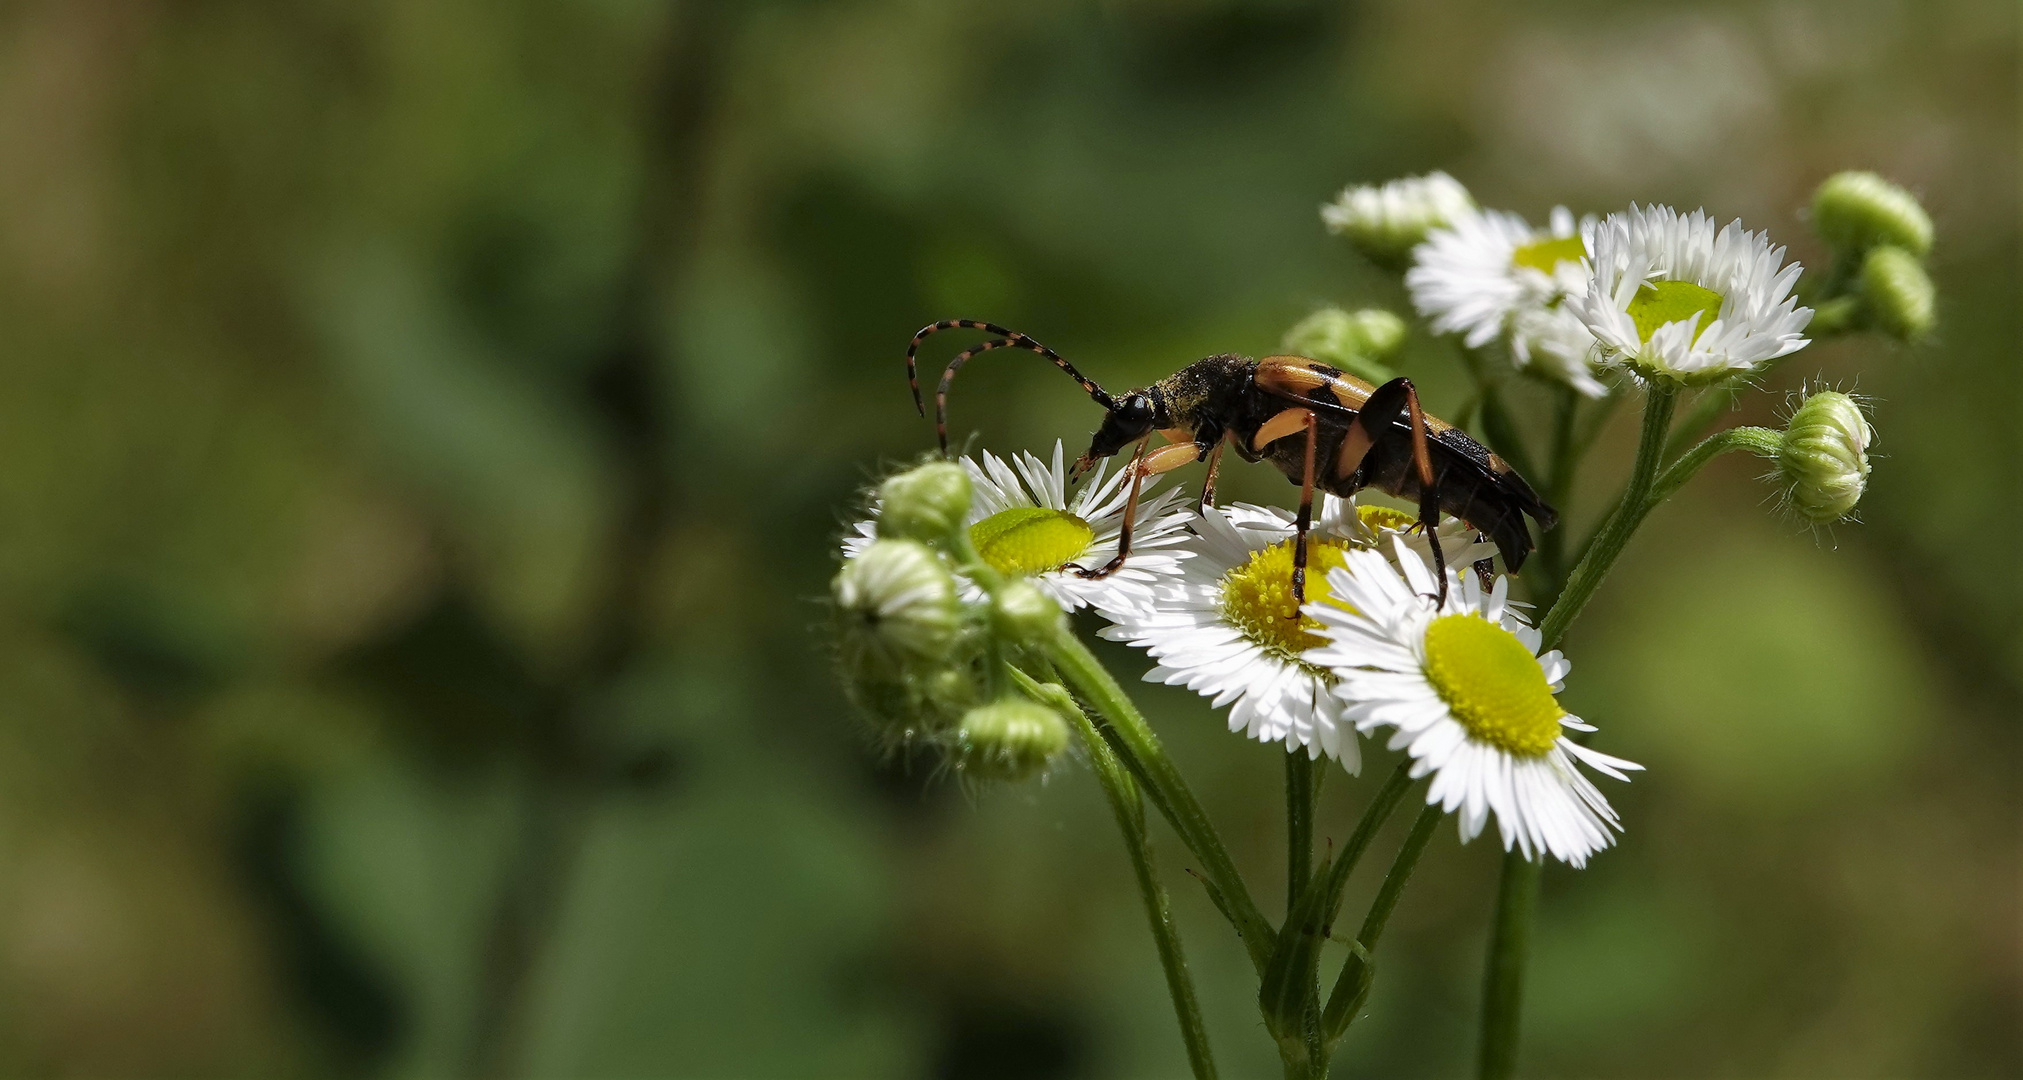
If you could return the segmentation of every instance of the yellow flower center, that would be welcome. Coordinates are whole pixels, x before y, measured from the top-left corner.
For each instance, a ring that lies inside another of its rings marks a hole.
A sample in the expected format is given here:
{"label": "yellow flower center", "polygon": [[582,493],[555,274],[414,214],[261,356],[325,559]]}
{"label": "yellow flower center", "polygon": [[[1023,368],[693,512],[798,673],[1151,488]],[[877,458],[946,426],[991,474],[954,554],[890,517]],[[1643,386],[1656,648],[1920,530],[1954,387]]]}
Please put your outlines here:
{"label": "yellow flower center", "polygon": [[972,544],[983,561],[1002,573],[1032,575],[1056,570],[1084,553],[1094,539],[1093,528],[1082,518],[1065,511],[1039,507],[1014,507],[989,516],[971,526],[969,532]]}
{"label": "yellow flower center", "polygon": [[[1227,572],[1222,579],[1222,613],[1250,640],[1284,659],[1295,660],[1306,650],[1323,642],[1313,631],[1320,624],[1310,616],[1299,615],[1293,600],[1291,584],[1294,540],[1288,539],[1253,553],[1243,564]],[[1325,575],[1329,569],[1344,566],[1346,545],[1338,541],[1309,537],[1304,594],[1308,602],[1326,602],[1350,611],[1347,606],[1334,599]]]}
{"label": "yellow flower center", "polygon": [[1512,254],[1513,265],[1529,267],[1548,274],[1552,274],[1560,262],[1578,262],[1585,254],[1584,243],[1579,235],[1537,241],[1518,248]]}
{"label": "yellow flower center", "polygon": [[1665,325],[1690,319],[1694,322],[1694,338],[1706,323],[1718,317],[1723,299],[1721,294],[1693,283],[1673,280],[1663,280],[1642,285],[1629,304],[1627,310],[1636,326],[1642,341],[1648,342],[1655,331]]}
{"label": "yellow flower center", "polygon": [[1425,630],[1423,671],[1439,695],[1473,738],[1518,756],[1535,757],[1549,753],[1559,736],[1564,711],[1558,704],[1533,653],[1512,632],[1475,614],[1451,614],[1435,618]]}
{"label": "yellow flower center", "polygon": [[1373,532],[1381,530],[1403,531],[1416,525],[1418,521],[1417,514],[1383,505],[1357,505],[1358,518],[1365,527]]}

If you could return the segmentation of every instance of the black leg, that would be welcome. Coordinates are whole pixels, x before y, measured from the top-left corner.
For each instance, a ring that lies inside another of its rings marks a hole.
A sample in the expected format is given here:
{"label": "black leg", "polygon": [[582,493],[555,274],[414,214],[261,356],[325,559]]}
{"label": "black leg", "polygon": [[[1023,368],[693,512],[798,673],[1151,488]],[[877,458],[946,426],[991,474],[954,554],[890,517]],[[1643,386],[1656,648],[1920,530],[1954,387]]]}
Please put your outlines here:
{"label": "black leg", "polygon": [[1203,515],[1208,507],[1213,506],[1220,459],[1225,444],[1223,440],[1218,440],[1207,456],[1208,467],[1197,509],[1197,516]]}
{"label": "black leg", "polygon": [[1408,378],[1400,377],[1383,384],[1371,394],[1358,414],[1356,426],[1344,440],[1336,474],[1345,477],[1359,466],[1370,445],[1387,433],[1402,416],[1409,424],[1413,463],[1418,481],[1419,527],[1424,531],[1432,551],[1438,583],[1438,602],[1444,605],[1448,590],[1445,557],[1437,531],[1440,509],[1438,477],[1431,461],[1426,423],[1414,386]]}
{"label": "black leg", "polygon": [[1296,621],[1300,616],[1300,608],[1304,601],[1305,575],[1308,558],[1308,539],[1311,526],[1312,506],[1315,483],[1315,464],[1318,417],[1308,410],[1304,415],[1305,438],[1301,502],[1296,521],[1296,537],[1291,581],[1294,607],[1290,617]]}

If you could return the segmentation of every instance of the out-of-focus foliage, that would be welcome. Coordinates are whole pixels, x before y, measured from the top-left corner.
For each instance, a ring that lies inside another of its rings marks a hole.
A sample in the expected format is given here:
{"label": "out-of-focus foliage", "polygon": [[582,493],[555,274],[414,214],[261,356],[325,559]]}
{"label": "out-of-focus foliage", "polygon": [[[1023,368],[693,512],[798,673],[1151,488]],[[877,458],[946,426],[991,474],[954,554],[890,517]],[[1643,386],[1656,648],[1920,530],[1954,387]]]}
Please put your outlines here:
{"label": "out-of-focus foliage", "polygon": [[[1321,231],[1315,208],[1343,183],[1445,168],[1488,205],[1602,211],[1653,199],[1740,217],[1820,262],[1797,210],[1829,171],[1867,167],[1917,189],[1937,220],[1938,331],[1916,349],[1859,338],[1802,353],[1737,415],[1757,423],[1813,373],[1874,399],[1879,452],[1862,523],[1816,535],[1768,513],[1747,462],[1729,462],[1656,517],[1572,642],[1571,705],[1648,772],[1618,795],[1630,833],[1586,872],[1549,874],[1524,1059],[1533,1075],[1996,1076],[2019,1070],[2016,530],[2017,11],[1999,0],[1668,5],[1229,2],[732,4],[27,0],[0,12],[0,945],[0,1074],[105,1076],[1177,1076],[1183,1069],[1156,963],[1108,817],[1085,774],[968,802],[925,761],[883,760],[853,728],[815,633],[841,515],[873,468],[931,445],[899,382],[905,337],[933,317],[985,317],[1032,332],[1110,384],[1140,383],[1210,351],[1263,352],[1320,304],[1401,306],[1400,290]],[[1468,1058],[1494,851],[1441,834],[1397,920],[1367,1017],[1343,1047],[1343,1076],[1453,1076]],[[1158,687],[1144,700],[1258,881],[1276,874],[1276,754],[1231,738],[1198,699]],[[964,375],[955,421],[1001,451],[1079,437],[1094,421],[1086,401],[1032,358],[993,356]],[[1228,1075],[1276,1069],[1250,1011],[1247,970],[1166,839],[1166,866]],[[1392,360],[1446,410],[1462,389],[1449,347],[1417,336]],[[1322,828],[1340,834],[1369,785],[1332,778]],[[1233,469],[1226,496],[1284,499],[1275,477]],[[1627,441],[1614,431],[1592,482],[1619,475]]]}

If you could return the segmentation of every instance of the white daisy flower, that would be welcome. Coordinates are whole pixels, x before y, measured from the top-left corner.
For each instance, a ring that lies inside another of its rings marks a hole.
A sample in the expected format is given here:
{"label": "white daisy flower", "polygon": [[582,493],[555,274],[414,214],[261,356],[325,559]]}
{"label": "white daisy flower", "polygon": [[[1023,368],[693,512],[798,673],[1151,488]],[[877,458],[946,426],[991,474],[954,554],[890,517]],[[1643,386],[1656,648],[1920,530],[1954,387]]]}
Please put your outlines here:
{"label": "white daisy flower", "polygon": [[1460,334],[1468,348],[1480,348],[1506,334],[1516,366],[1569,385],[1592,398],[1606,391],[1589,370],[1587,356],[1594,343],[1583,322],[1559,313],[1564,297],[1586,291],[1588,278],[1582,229],[1592,222],[1578,222],[1566,207],[1555,207],[1544,230],[1533,227],[1517,214],[1492,210],[1456,220],[1446,228],[1435,230],[1414,252],[1414,265],[1404,277],[1414,305],[1436,332]]}
{"label": "white daisy flower", "polygon": [[1433,775],[1426,801],[1457,814],[1463,843],[1478,835],[1493,811],[1505,849],[1517,848],[1529,859],[1541,851],[1577,867],[1611,842],[1621,823],[1604,796],[1575,766],[1582,763],[1618,780],[1642,766],[1585,748],[1564,733],[1595,730],[1561,708],[1556,698],[1570,665],[1557,650],[1539,656],[1540,635],[1515,614],[1504,576],[1487,595],[1472,575],[1451,575],[1446,605],[1436,607],[1437,581],[1417,555],[1399,545],[1393,562],[1369,551],[1349,551],[1342,567],[1329,571],[1330,603],[1306,605],[1322,643],[1305,654],[1308,662],[1328,669],[1346,718],[1364,735],[1386,726],[1395,729],[1390,748],[1407,750],[1413,761],[1411,776]]}
{"label": "white daisy flower", "polygon": [[[1228,727],[1263,742],[1282,742],[1288,751],[1304,745],[1311,757],[1333,756],[1352,774],[1360,769],[1360,754],[1352,728],[1343,719],[1345,704],[1330,694],[1336,677],[1323,666],[1307,662],[1305,651],[1319,644],[1313,619],[1297,617],[1290,592],[1295,526],[1291,512],[1237,503],[1227,508],[1210,507],[1194,522],[1189,557],[1160,591],[1157,603],[1120,610],[1098,607],[1115,625],[1102,630],[1103,637],[1143,647],[1160,663],[1145,675],[1147,681],[1186,686],[1230,709]],[[1389,539],[1403,542],[1399,531],[1412,523],[1402,511],[1325,496],[1309,536],[1307,590],[1310,605],[1331,603],[1327,570],[1341,566],[1348,552]],[[1440,528],[1443,550],[1458,562],[1493,556],[1493,545],[1475,543],[1468,527],[1457,522]]]}
{"label": "white daisy flower", "polygon": [[1436,171],[1421,177],[1404,177],[1379,186],[1354,185],[1344,188],[1334,201],[1323,206],[1320,213],[1327,229],[1350,240],[1362,251],[1379,260],[1401,259],[1431,231],[1475,215],[1476,203],[1463,185],[1444,172]]}
{"label": "white daisy flower", "polygon": [[1628,366],[1642,377],[1690,385],[1709,383],[1796,351],[1808,344],[1802,333],[1814,313],[1798,305],[1791,293],[1802,269],[1798,263],[1783,265],[1784,247],[1772,247],[1766,234],[1745,231],[1738,220],[1718,230],[1702,209],[1683,215],[1665,206],[1632,207],[1628,212],[1613,214],[1591,232],[1588,244],[1594,275],[1586,291],[1565,300],[1599,342],[1605,361]]}
{"label": "white daisy flower", "polygon": [[1598,351],[1596,342],[1583,321],[1562,303],[1554,306],[1521,310],[1513,315],[1510,327],[1509,342],[1513,360],[1519,369],[1568,386],[1585,397],[1598,398],[1607,395],[1608,387],[1595,376],[1593,360]]}
{"label": "white daisy flower", "polygon": [[[1160,477],[1147,477],[1141,494],[1131,552],[1120,569],[1101,579],[1083,579],[1070,567],[1099,568],[1116,555],[1129,488],[1129,468],[1110,469],[1111,461],[1101,461],[1078,490],[1069,498],[1063,445],[1058,439],[1048,463],[1025,451],[1007,461],[985,451],[980,462],[967,458],[960,460],[972,483],[972,502],[964,522],[981,559],[1003,573],[1028,577],[1040,590],[1069,611],[1097,604],[1109,609],[1150,603],[1154,585],[1172,576],[1186,553],[1180,549],[1194,511],[1178,486],[1154,493]],[[876,520],[858,521],[843,542],[845,558],[855,557],[876,538]],[[961,583],[965,600],[980,600],[982,591],[967,581]]]}

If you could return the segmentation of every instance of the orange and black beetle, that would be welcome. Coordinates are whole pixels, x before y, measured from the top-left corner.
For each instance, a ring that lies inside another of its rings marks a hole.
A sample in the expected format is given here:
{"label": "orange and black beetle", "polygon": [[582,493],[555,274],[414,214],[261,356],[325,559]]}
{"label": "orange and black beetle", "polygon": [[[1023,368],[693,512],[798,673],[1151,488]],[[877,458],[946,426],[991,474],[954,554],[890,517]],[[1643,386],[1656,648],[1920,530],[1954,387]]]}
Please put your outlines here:
{"label": "orange and black beetle", "polygon": [[[1413,383],[1401,376],[1378,387],[1321,362],[1297,356],[1273,356],[1256,360],[1228,353],[1204,358],[1153,384],[1114,398],[1052,350],[1021,333],[977,320],[947,320],[921,328],[906,352],[916,408],[925,414],[916,374],[916,353],[923,339],[940,330],[969,327],[994,337],[957,355],[947,366],[936,391],[937,433],[944,454],[947,450],[947,395],[955,375],[970,358],[993,349],[1016,348],[1041,354],[1076,380],[1107,413],[1076,467],[1077,474],[1134,443],[1133,484],[1117,555],[1101,568],[1075,568],[1086,578],[1113,573],[1127,557],[1139,486],[1144,478],[1204,459],[1210,463],[1201,503],[1211,503],[1220,453],[1227,443],[1246,461],[1268,460],[1301,489],[1292,585],[1295,597],[1302,597],[1314,488],[1345,497],[1368,487],[1415,502],[1433,551],[1443,602],[1446,590],[1445,557],[1433,528],[1443,510],[1491,538],[1511,571],[1518,570],[1534,547],[1525,516],[1549,530],[1557,515],[1510,465],[1458,429],[1422,412]],[[1162,434],[1170,444],[1148,448],[1153,432]]]}

